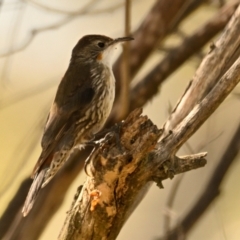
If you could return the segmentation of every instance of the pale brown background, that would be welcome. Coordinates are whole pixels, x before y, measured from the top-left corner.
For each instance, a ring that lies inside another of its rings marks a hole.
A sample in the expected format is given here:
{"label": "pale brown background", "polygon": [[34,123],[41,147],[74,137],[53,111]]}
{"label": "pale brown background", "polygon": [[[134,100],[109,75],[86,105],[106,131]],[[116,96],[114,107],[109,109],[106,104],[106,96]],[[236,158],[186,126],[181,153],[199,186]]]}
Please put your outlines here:
{"label": "pale brown background", "polygon": [[[29,175],[40,152],[40,141],[43,125],[57,86],[67,67],[73,47],[81,36],[88,34],[102,34],[114,37],[121,37],[124,33],[124,11],[122,7],[114,11],[96,15],[81,16],[55,29],[39,33],[28,46],[25,50],[5,58],[0,58],[0,183],[1,196],[0,213],[2,213],[11,198],[22,180]],[[233,93],[210,119],[190,141],[191,147],[196,151],[208,151],[208,163],[204,168],[185,174],[184,178],[176,198],[174,208],[171,213],[173,223],[177,222],[179,218],[196,200],[225,148],[240,119],[240,101]],[[240,176],[240,164],[238,159],[230,170],[223,185],[221,196],[214,202],[195,228],[190,232],[189,240],[200,240],[204,239],[219,240],[223,239],[236,240],[240,239],[240,192],[239,188]],[[19,47],[29,39],[31,29],[37,29],[59,22],[64,16],[60,14],[54,14],[37,7],[30,1],[24,0],[29,4],[23,5],[21,1],[8,0],[4,2],[0,14],[0,54]],[[164,181],[164,191],[153,186],[147,196],[126,224],[119,236],[118,240],[133,239],[145,240],[160,236],[163,230],[163,216],[166,211],[165,204],[173,181]],[[179,70],[174,73],[159,91],[159,95],[155,98],[144,108],[144,112],[160,127],[167,117],[169,105],[174,105],[183,92],[200,61],[196,56]],[[61,227],[77,186],[83,183],[85,175],[81,174],[68,191],[64,204],[56,215],[55,215],[40,239],[56,239]],[[180,27],[187,34],[211,17],[215,11],[214,7],[204,6]],[[137,27],[155,1],[151,0],[135,0],[132,4],[132,30]],[[41,4],[65,10],[73,11],[79,8],[88,1],[51,0],[53,1],[42,0]],[[157,60],[163,56],[161,51],[156,51],[151,59],[137,76],[136,80],[146,72]],[[97,3],[96,10],[122,2],[106,0]],[[179,39],[175,36],[169,40],[168,45],[178,43]],[[181,154],[191,153],[189,149],[185,147],[181,150]],[[234,93],[240,93],[240,87],[234,89]]]}

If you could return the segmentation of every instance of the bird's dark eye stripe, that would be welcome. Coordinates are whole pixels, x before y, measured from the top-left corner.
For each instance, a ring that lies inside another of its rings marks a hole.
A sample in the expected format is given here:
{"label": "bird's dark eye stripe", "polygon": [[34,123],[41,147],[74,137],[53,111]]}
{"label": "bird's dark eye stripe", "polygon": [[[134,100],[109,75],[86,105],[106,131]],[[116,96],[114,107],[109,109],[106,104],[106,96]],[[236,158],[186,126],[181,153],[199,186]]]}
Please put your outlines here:
{"label": "bird's dark eye stripe", "polygon": [[98,42],[98,46],[101,48],[102,48],[106,45],[102,42]]}

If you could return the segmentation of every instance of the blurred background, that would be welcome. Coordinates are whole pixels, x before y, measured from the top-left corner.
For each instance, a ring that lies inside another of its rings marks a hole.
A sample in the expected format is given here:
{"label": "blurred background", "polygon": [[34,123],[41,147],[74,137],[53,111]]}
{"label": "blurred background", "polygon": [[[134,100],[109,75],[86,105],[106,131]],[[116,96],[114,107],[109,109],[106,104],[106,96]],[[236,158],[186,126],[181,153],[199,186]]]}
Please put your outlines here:
{"label": "blurred background", "polygon": [[[100,34],[109,36],[113,38],[124,36],[126,31],[125,23],[125,1],[95,0],[84,0],[80,1],[72,0],[0,0],[0,162],[0,214],[4,213],[9,203],[13,199],[23,180],[29,177],[41,151],[40,142],[43,129],[49,109],[59,83],[68,66],[72,49],[80,38],[87,34]],[[163,182],[164,189],[160,189],[154,185],[145,198],[124,226],[118,238],[119,240],[128,239],[157,239],[165,233],[166,214],[171,219],[171,227],[181,222],[185,215],[193,206],[206,187],[223,154],[226,150],[239,125],[240,116],[239,85],[219,108],[181,150],[178,154],[183,155],[205,151],[208,152],[208,162],[205,167],[185,174]],[[238,240],[240,235],[240,193],[239,189],[240,175],[239,153],[225,174],[219,188],[221,193],[210,205],[187,234],[187,239],[194,240],[210,239],[214,240],[225,239]],[[181,20],[177,27],[157,43],[144,63],[133,78],[129,88],[133,88],[160,61],[175,47],[181,46],[184,39],[192,34],[209,21],[220,11],[224,4],[231,4],[231,1],[223,1],[203,1],[185,18]],[[156,124],[161,127],[166,120],[171,110],[180,98],[210,45],[219,36],[215,34],[214,38],[207,42],[204,47],[199,49],[164,80],[157,94],[144,104],[144,113]],[[62,205],[54,215],[50,218],[49,222],[40,235],[38,239],[56,239],[63,223],[77,187],[83,183],[86,176],[82,171],[66,191]],[[158,1],[152,0],[132,0],[130,10],[130,30],[134,33],[149,16],[149,12]],[[169,199],[172,191],[176,193],[173,206],[168,208]],[[121,51],[121,47],[116,53],[116,60]],[[8,225],[13,224],[13,220],[9,220]],[[173,190],[177,183],[178,187]]]}

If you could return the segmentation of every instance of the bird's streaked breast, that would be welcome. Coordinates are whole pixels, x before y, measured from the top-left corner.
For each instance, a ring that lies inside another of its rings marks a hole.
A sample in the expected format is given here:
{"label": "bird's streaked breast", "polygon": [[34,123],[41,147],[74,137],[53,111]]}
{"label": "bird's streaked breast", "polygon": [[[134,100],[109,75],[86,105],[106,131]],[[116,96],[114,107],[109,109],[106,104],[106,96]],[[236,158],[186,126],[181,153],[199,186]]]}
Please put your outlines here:
{"label": "bird's streaked breast", "polygon": [[112,71],[109,67],[105,66],[103,71],[99,80],[100,80],[101,83],[99,87],[103,89],[102,90],[97,100],[96,105],[95,113],[99,121],[96,125],[93,130],[93,134],[101,130],[110,114],[113,104],[115,96],[115,78]]}
{"label": "bird's streaked breast", "polygon": [[[115,79],[112,70],[108,67],[104,65],[100,65],[101,70],[98,68],[93,68],[91,71],[91,75],[92,79],[94,79],[93,83],[95,94],[91,104],[87,110],[86,110],[84,115],[78,120],[77,124],[79,128],[76,132],[77,132],[77,142],[81,142],[89,140],[86,136],[91,136],[96,133],[100,131],[103,127],[105,123],[111,112],[115,96]],[[81,138],[85,135],[85,139]]]}

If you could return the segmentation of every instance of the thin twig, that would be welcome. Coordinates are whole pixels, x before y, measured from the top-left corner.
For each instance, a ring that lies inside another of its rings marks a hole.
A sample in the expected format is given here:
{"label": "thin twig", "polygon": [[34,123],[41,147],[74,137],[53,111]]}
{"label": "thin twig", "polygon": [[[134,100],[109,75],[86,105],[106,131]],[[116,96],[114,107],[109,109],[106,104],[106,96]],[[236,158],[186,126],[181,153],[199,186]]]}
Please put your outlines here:
{"label": "thin twig", "polygon": [[[17,15],[15,18],[14,24],[10,34],[9,41],[9,47],[8,52],[9,52],[13,51],[13,47],[16,39],[18,36],[19,30],[21,26],[25,12],[26,8],[26,5],[24,4],[20,4],[18,8]],[[1,79],[1,83],[3,86],[6,85],[10,72],[10,67],[12,60],[10,55],[8,55],[4,60],[1,74],[0,79]]]}
{"label": "thin twig", "polygon": [[8,56],[17,53],[26,49],[38,34],[39,34],[46,31],[53,30],[60,28],[73,20],[78,17],[82,17],[82,16],[87,14],[90,15],[100,14],[113,11],[122,7],[122,4],[117,4],[114,6],[108,8],[90,11],[90,9],[88,9],[94,5],[97,1],[95,0],[91,0],[90,2],[83,7],[78,11],[73,14],[70,14],[59,21],[57,23],[43,27],[31,30],[29,35],[25,42],[23,43],[18,47],[9,51],[0,54],[0,58]]}
{"label": "thin twig", "polygon": [[[118,108],[118,116],[116,116],[117,121],[119,121],[123,119],[129,111],[129,90],[130,78],[129,57],[129,53],[130,43],[126,42],[123,47],[122,59],[121,64],[122,71],[121,72],[121,86],[120,95],[117,108]],[[129,36],[130,34],[131,14],[131,0],[125,0],[125,36]]]}
{"label": "thin twig", "polygon": [[[186,9],[186,4],[190,0],[172,0],[171,4],[167,1],[158,0],[153,6],[148,15],[139,27],[133,34],[135,40],[131,43],[130,52],[130,77],[132,80],[141,67],[150,55],[158,46],[161,41],[180,24],[180,21],[187,17],[196,8],[191,8],[191,12],[187,7]],[[121,68],[120,66],[121,58],[118,58],[114,65],[114,71],[116,79],[116,95],[117,101],[119,96],[119,90],[121,87]],[[197,0],[198,4],[205,2],[204,0]],[[188,13],[181,10],[183,7]],[[112,114],[115,115],[116,111],[113,111]],[[179,21],[176,21],[177,18]],[[179,15],[179,11],[181,14]]]}
{"label": "thin twig", "polygon": [[58,81],[50,79],[49,80],[45,80],[36,85],[31,88],[23,90],[18,94],[14,94],[16,95],[13,97],[4,99],[4,102],[0,103],[0,110],[9,107],[22,101],[42,93],[48,90],[53,87],[57,87],[56,86],[59,81]]}
{"label": "thin twig", "polygon": [[[83,14],[82,11],[82,6],[79,10],[73,11],[69,11],[61,9],[59,9],[47,6],[41,3],[34,0],[21,0],[27,3],[31,4],[42,9],[42,10],[49,11],[55,13],[67,15],[76,15]],[[94,14],[98,14],[110,12],[114,11],[120,8],[124,5],[124,2],[120,2],[122,3],[118,3],[112,6],[101,9],[89,10],[88,14],[92,15]],[[93,0],[92,2],[96,2],[98,0]],[[91,6],[93,4],[90,2]]]}
{"label": "thin twig", "polygon": [[170,191],[167,201],[166,208],[165,206],[164,214],[163,227],[165,235],[167,235],[170,231],[172,215],[174,201],[176,198],[177,192],[178,194],[179,187],[182,182],[184,175],[183,173],[182,175],[178,176],[173,183],[171,188]]}

